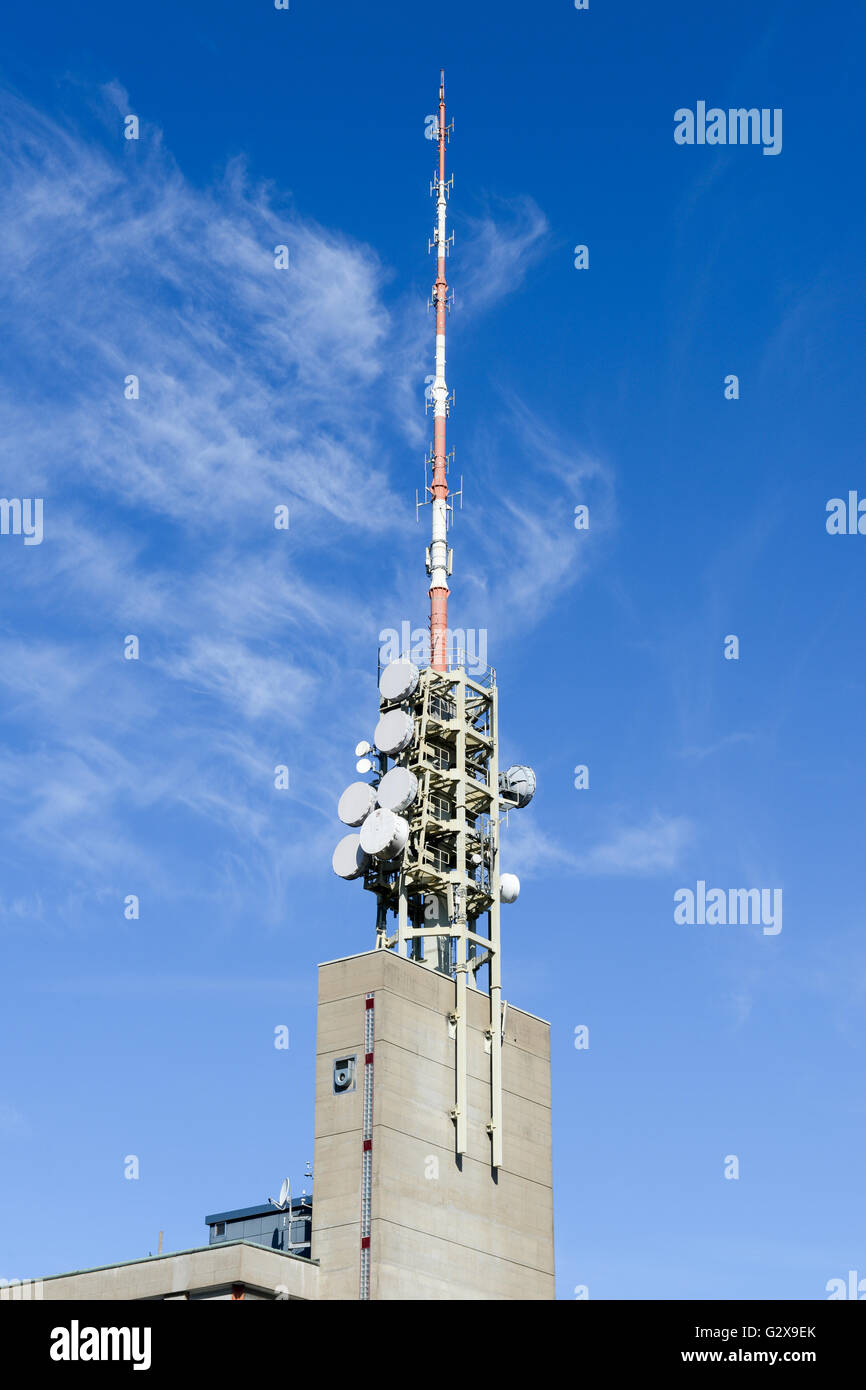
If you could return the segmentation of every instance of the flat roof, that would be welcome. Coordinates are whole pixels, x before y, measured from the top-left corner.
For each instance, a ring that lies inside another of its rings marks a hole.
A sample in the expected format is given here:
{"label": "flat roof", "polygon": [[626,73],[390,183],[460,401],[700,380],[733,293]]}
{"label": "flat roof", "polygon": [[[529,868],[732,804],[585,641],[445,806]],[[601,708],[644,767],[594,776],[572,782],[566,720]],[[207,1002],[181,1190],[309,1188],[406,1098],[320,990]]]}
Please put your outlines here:
{"label": "flat roof", "polygon": [[312,1209],[312,1197],[293,1199],[291,1208],[279,1208],[270,1203],[208,1215],[204,1218],[205,1224],[210,1225],[222,1221],[229,1221],[252,1218],[261,1215],[277,1213],[281,1211],[293,1213],[307,1208]]}
{"label": "flat roof", "polygon": [[[382,948],[372,948],[366,951],[354,953],[347,956],[318,963],[318,968],[360,958],[364,956],[373,956],[381,953]],[[421,962],[400,955],[392,949],[387,949],[387,955],[408,965],[430,972],[431,967],[425,965]],[[508,1007],[550,1027],[550,1021],[534,1014],[509,1000],[502,999],[503,1006],[507,1003]],[[489,997],[486,990],[474,989],[474,993],[481,997]],[[433,971],[442,975],[442,978],[452,979],[451,975]]]}
{"label": "flat roof", "polygon": [[42,1283],[52,1279],[68,1278],[78,1274],[94,1273],[106,1270],[170,1259],[180,1256],[200,1253],[212,1255],[215,1251],[246,1244],[255,1250],[275,1257],[298,1260],[303,1263],[318,1265],[319,1261],[262,1245],[248,1239],[239,1238],[228,1241],[220,1242],[215,1246],[211,1244],[158,1254],[153,1256],[142,1256],[131,1260],[115,1262],[101,1266],[83,1268],[47,1276],[40,1276]]}

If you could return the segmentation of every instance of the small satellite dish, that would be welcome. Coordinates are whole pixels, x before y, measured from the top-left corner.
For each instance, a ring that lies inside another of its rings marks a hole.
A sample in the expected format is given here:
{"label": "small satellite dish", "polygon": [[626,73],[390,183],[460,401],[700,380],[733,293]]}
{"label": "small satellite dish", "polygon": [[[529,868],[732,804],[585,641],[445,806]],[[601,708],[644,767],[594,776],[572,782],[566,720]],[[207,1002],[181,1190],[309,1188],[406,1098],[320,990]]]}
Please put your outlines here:
{"label": "small satellite dish", "polygon": [[332,866],[335,873],[345,880],[352,880],[362,876],[369,863],[369,857],[361,847],[359,835],[355,833],[344,836],[337,845],[332,857]]}
{"label": "small satellite dish", "polygon": [[499,774],[499,789],[505,804],[522,808],[529,804],[535,794],[536,786],[536,777],[532,768],[524,765],[512,765]]}
{"label": "small satellite dish", "polygon": [[386,773],[379,784],[377,795],[378,805],[399,814],[405,811],[415,801],[418,791],[418,779],[408,768],[397,766]]}
{"label": "small satellite dish", "polygon": [[361,848],[365,853],[381,859],[391,860],[401,853],[407,843],[409,828],[408,823],[405,819],[386,808],[377,808],[365,820],[362,826],[359,839]]}
{"label": "small satellite dish", "polygon": [[402,658],[387,665],[380,674],[379,688],[382,699],[390,702],[408,699],[417,688],[420,674],[418,667],[408,659]]}
{"label": "small satellite dish", "polygon": [[356,746],[354,751],[356,758],[362,757],[372,751],[372,746],[367,740],[361,740]]}
{"label": "small satellite dish", "polygon": [[412,740],[414,732],[414,723],[410,713],[400,709],[394,709],[383,714],[379,720],[374,735],[375,744],[379,751],[389,756],[395,756],[406,748]]}
{"label": "small satellite dish", "polygon": [[361,757],[356,764],[356,771],[363,774],[370,773],[373,769],[373,764],[370,759],[366,757]]}
{"label": "small satellite dish", "polygon": [[276,1201],[270,1196],[267,1201],[278,1210],[284,1210],[287,1204],[287,1196],[291,1204],[291,1195],[290,1182],[287,1176],[284,1180],[281,1186],[279,1197]]}
{"label": "small satellite dish", "polygon": [[518,876],[510,873],[503,873],[500,879],[500,901],[504,904],[509,904],[516,901],[520,892],[520,882]]}
{"label": "small satellite dish", "polygon": [[346,789],[340,797],[338,805],[338,816],[344,824],[355,827],[360,826],[365,818],[376,804],[376,790],[367,782],[353,782]]}

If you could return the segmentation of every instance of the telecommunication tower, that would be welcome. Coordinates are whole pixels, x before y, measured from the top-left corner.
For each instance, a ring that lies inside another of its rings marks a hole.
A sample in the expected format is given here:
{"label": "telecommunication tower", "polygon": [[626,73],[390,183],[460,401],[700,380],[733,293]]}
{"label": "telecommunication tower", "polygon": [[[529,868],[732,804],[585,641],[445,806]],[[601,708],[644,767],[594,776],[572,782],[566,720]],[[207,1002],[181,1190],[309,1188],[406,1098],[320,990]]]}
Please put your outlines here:
{"label": "telecommunication tower", "polygon": [[444,71],[440,79],[437,128],[438,166],[429,188],[438,212],[430,250],[436,253],[436,276],[430,301],[435,311],[435,375],[427,398],[433,409],[434,440],[425,464],[425,504],[432,508],[432,536],[425,560],[430,578],[429,661],[411,660],[408,651],[379,668],[380,711],[374,735],[356,744],[356,769],[366,780],[353,782],[339,799],[338,817],[353,830],[338,843],[331,863],[341,879],[358,879],[377,897],[376,948],[395,951],[453,979],[456,991],[450,1021],[455,1043],[454,1127],[456,1155],[466,1152],[468,1119],[467,990],[484,990],[489,996],[490,1114],[491,1166],[502,1166],[502,1040],[504,1028],[501,969],[500,906],[518,899],[518,877],[501,871],[500,832],[509,808],[527,806],[535,791],[535,774],[526,766],[499,767],[498,689],[493,668],[467,670],[466,654],[450,639],[447,609],[452,556],[446,540],[454,505],[449,499],[446,424],[453,400],[446,383],[446,317],[452,305],[444,267],[455,238],[446,231],[446,214],[454,177],[446,178],[446,149],[454,127],[446,123]]}

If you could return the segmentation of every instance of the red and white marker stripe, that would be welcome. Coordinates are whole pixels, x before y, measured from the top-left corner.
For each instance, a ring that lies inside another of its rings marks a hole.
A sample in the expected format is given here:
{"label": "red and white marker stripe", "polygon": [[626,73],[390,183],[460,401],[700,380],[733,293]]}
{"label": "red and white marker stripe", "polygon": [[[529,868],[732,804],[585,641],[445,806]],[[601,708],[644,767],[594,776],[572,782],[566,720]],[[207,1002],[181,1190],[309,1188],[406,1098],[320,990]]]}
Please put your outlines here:
{"label": "red and white marker stripe", "polygon": [[363,1092],[362,1147],[361,1213],[360,1230],[361,1241],[360,1256],[360,1301],[370,1300],[372,1151],[374,1068],[374,1054],[375,1015],[374,996],[371,992],[365,998],[365,1050]]}
{"label": "red and white marker stripe", "polygon": [[447,294],[448,288],[445,274],[446,232],[445,146],[446,142],[444,69],[440,79],[439,124],[438,128],[439,158],[437,194],[437,276],[433,290],[433,300],[436,310],[436,370],[432,390],[434,405],[434,460],[432,486],[432,541],[430,559],[431,584],[429,590],[431,604],[430,619],[431,665],[437,671],[447,671],[447,604],[449,589],[447,578],[447,510],[446,425],[448,392],[445,377],[445,327]]}

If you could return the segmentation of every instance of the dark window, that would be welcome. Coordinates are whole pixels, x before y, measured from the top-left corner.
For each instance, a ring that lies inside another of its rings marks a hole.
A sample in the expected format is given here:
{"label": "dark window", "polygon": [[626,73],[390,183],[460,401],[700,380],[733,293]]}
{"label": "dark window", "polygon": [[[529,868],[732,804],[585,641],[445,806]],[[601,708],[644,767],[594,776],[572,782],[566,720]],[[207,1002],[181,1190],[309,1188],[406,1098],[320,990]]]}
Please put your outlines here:
{"label": "dark window", "polygon": [[452,720],[455,716],[455,706],[453,702],[441,696],[431,695],[429,705],[430,714],[434,717],[444,721]]}
{"label": "dark window", "polygon": [[449,851],[432,845],[428,845],[425,854],[425,861],[438,872],[448,872],[453,866],[453,856]]}
{"label": "dark window", "polygon": [[444,821],[451,821],[454,811],[454,803],[447,797],[433,792],[430,796],[430,805],[433,815],[438,819]]}
{"label": "dark window", "polygon": [[430,763],[436,768],[443,770],[450,768],[452,764],[451,750],[446,746],[427,741],[427,755]]}

